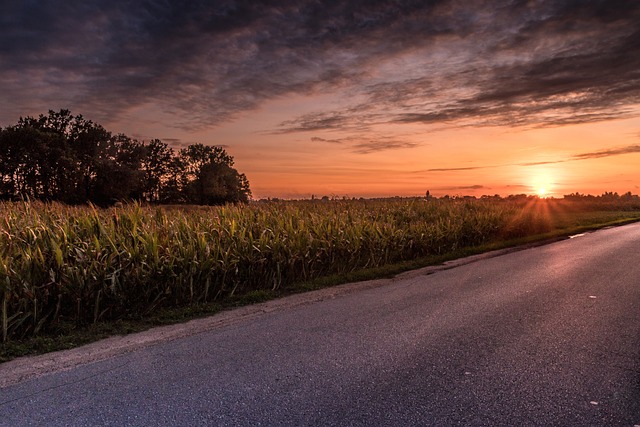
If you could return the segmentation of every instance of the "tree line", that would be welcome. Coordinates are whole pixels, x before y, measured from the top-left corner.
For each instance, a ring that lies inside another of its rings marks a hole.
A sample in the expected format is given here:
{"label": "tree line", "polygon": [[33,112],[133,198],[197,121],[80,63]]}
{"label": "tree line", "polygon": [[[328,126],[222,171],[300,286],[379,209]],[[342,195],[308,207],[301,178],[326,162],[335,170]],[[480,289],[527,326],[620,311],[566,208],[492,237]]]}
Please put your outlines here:
{"label": "tree line", "polygon": [[194,144],[176,151],[158,139],[142,142],[121,134],[114,135],[98,124],[63,109],[58,112],[50,111],[46,116],[20,118],[17,124],[0,129],[0,199],[28,198],[77,204],[90,202],[103,207],[122,200],[138,200],[152,203],[217,204],[247,202],[251,196],[248,179],[234,168],[234,160],[222,147]]}

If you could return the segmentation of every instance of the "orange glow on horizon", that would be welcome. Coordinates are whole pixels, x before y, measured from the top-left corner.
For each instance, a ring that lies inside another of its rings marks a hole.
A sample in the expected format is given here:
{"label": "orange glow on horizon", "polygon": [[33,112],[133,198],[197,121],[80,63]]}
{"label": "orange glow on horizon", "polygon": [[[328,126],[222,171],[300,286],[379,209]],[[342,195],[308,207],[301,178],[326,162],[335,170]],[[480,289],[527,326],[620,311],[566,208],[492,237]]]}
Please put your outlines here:
{"label": "orange glow on horizon", "polygon": [[[423,125],[380,125],[357,139],[350,139],[349,129],[284,133],[269,133],[264,130],[276,128],[280,119],[278,114],[295,115],[296,111],[289,111],[284,101],[275,101],[250,114],[241,121],[229,123],[213,129],[196,129],[181,137],[182,141],[224,145],[235,160],[235,167],[247,176],[255,199],[268,198],[297,199],[326,196],[349,197],[403,197],[424,196],[427,190],[435,197],[525,194],[556,198],[575,192],[598,195],[607,191],[640,193],[640,153],[632,149],[640,143],[640,107],[637,117],[603,122],[541,128],[471,127],[447,127]],[[358,143],[387,141],[404,142],[406,146],[392,146],[364,152]],[[325,98],[310,96],[299,99],[295,105],[313,105],[318,109],[328,108]],[[629,149],[621,155],[607,155],[606,150]],[[179,137],[175,129],[167,134],[171,137]],[[395,140],[384,139],[396,133]],[[124,133],[133,131],[124,127]]]}

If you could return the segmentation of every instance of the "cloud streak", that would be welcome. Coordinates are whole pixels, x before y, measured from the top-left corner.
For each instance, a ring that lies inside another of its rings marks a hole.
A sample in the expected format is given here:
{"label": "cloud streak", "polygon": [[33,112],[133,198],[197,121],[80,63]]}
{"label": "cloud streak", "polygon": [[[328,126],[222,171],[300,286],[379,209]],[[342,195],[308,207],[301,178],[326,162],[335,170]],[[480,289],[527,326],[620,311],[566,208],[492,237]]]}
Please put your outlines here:
{"label": "cloud streak", "polygon": [[[485,169],[490,169],[511,166],[525,166],[523,167],[536,166],[564,163],[578,161],[602,158],[616,156],[640,153],[640,145],[635,144],[622,147],[607,149],[584,153],[576,154],[564,159],[549,161],[528,162],[508,164],[465,167],[437,168],[427,169],[426,172],[440,172],[463,171],[467,171]],[[419,173],[424,171],[415,171]]]}
{"label": "cloud streak", "polygon": [[598,158],[623,155],[625,154],[640,153],[640,145],[630,145],[625,147],[596,151],[594,152],[584,153],[573,156],[573,160],[584,160]]}
{"label": "cloud streak", "polygon": [[355,137],[351,137],[328,139],[317,137],[312,137],[311,141],[316,142],[345,145],[350,148],[351,151],[361,154],[368,154],[383,151],[401,149],[412,148],[418,146],[418,143],[387,136],[379,136],[372,138],[365,136],[357,136]]}
{"label": "cloud streak", "polygon": [[427,172],[440,172],[461,171],[469,171],[474,170],[487,169],[500,167],[502,166],[496,165],[493,165],[489,166],[483,166],[467,167],[463,167],[441,168],[437,168],[427,169]]}

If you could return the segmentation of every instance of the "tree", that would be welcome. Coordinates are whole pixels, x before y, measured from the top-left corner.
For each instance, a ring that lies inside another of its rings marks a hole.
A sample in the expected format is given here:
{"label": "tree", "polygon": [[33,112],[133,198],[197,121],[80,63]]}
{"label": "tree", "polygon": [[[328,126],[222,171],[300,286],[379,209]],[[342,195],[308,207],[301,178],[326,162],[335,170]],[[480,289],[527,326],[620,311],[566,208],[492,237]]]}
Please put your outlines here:
{"label": "tree", "polygon": [[2,197],[7,198],[14,198],[22,196],[41,199],[57,199],[63,191],[65,181],[74,165],[70,159],[64,136],[42,126],[33,119],[21,119],[17,125],[0,130],[0,173],[2,177]]}
{"label": "tree", "polygon": [[248,186],[248,182],[244,174],[239,174],[237,170],[223,163],[210,163],[203,166],[199,179],[192,182],[199,187],[197,191],[198,197],[200,197],[199,204],[214,205],[228,203],[248,202],[251,194]]}
{"label": "tree", "polygon": [[215,204],[247,202],[251,195],[248,182],[244,174],[239,174],[237,170],[233,168],[234,160],[221,146],[208,146],[201,144],[193,144],[184,149],[180,150],[179,156],[182,161],[183,169],[183,177],[182,184],[183,192],[188,203],[203,204]]}
{"label": "tree", "polygon": [[178,156],[174,156],[170,161],[166,180],[163,181],[160,190],[160,203],[188,203],[184,190],[186,183],[185,172],[185,166],[183,160]]}
{"label": "tree", "polygon": [[3,190],[11,192],[4,197],[14,197],[27,196],[42,199],[54,199],[74,203],[92,200],[91,190],[101,156],[114,144],[111,134],[99,125],[85,119],[81,116],[74,116],[66,109],[58,112],[50,111],[48,115],[40,115],[37,119],[32,117],[20,118],[17,124],[2,130],[0,141],[0,160],[8,165],[8,171],[12,176],[8,179],[3,177],[3,181],[7,181],[11,184],[3,186]]}
{"label": "tree", "polygon": [[45,116],[20,118],[17,124],[0,130],[0,198],[14,199],[26,196],[34,199],[57,200],[69,203],[83,203],[90,202],[100,205],[109,205],[119,200],[132,199],[166,203],[194,203],[211,204],[247,202],[251,195],[247,178],[233,167],[233,158],[222,147],[193,144],[177,153],[160,140],[155,139],[146,144],[121,134],[113,135],[101,126],[80,116],[74,116],[66,109],[58,112],[51,111]]}
{"label": "tree", "polygon": [[102,206],[109,205],[121,200],[131,199],[142,200],[144,191],[144,174],[142,167],[145,155],[145,145],[124,135],[120,134],[112,138],[111,144],[106,148],[96,160],[95,171],[95,176],[92,182],[90,190],[92,202]]}
{"label": "tree", "polygon": [[145,154],[142,164],[142,168],[144,175],[144,198],[151,202],[157,202],[161,201],[163,186],[167,184],[171,179],[172,163],[175,154],[173,150],[165,143],[158,139],[152,139],[145,147]]}

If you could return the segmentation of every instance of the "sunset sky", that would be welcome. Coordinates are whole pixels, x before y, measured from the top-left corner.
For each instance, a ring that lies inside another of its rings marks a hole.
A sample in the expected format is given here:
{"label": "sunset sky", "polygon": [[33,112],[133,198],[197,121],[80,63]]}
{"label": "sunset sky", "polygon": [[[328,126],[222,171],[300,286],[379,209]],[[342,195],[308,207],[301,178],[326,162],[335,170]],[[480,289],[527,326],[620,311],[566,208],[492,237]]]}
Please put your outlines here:
{"label": "sunset sky", "polygon": [[223,146],[235,157],[237,169],[248,176],[255,198],[272,197],[297,198],[327,195],[358,197],[423,195],[428,189],[433,195],[534,194],[545,188],[547,195],[558,196],[573,192],[598,194],[607,191],[640,193],[640,0],[475,1],[463,0],[404,1],[175,1],[52,1],[10,0],[0,3],[0,127],[15,124],[19,117],[65,108],[103,125],[108,130],[143,140],[159,138],[176,148],[196,142]]}

